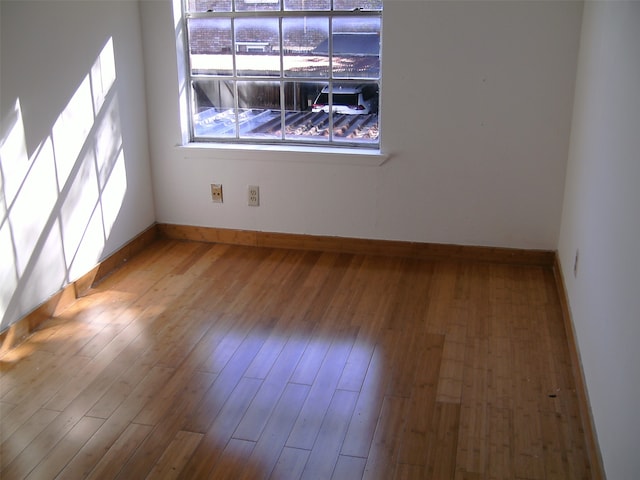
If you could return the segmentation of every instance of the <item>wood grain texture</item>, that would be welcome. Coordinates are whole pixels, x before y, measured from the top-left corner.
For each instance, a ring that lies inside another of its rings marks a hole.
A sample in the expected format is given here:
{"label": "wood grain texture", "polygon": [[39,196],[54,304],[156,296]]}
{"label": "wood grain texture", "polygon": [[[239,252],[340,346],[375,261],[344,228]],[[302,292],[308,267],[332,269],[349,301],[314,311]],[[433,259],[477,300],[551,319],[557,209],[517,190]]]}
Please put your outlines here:
{"label": "wood grain texture", "polygon": [[584,373],[575,335],[573,320],[569,306],[563,273],[558,255],[556,251],[553,272],[555,285],[564,326],[564,331],[567,338],[567,346],[569,350],[569,357],[566,361],[570,361],[573,377],[578,398],[578,403],[582,426],[586,440],[587,453],[592,467],[594,479],[600,480],[605,478],[603,461],[596,437],[595,425],[586,388]]}
{"label": "wood grain texture", "polygon": [[109,478],[357,479],[595,478],[582,425],[570,351],[552,267],[457,260],[431,260],[398,256],[195,242],[160,238],[46,321],[27,340],[0,359],[0,478],[37,478]]}
{"label": "wood grain texture", "polygon": [[158,233],[172,239],[274,248],[296,249],[361,254],[405,257],[428,260],[458,260],[530,265],[553,266],[554,253],[546,250],[532,250],[492,247],[471,246],[369,239],[293,234],[226,229],[169,224],[157,224]]}

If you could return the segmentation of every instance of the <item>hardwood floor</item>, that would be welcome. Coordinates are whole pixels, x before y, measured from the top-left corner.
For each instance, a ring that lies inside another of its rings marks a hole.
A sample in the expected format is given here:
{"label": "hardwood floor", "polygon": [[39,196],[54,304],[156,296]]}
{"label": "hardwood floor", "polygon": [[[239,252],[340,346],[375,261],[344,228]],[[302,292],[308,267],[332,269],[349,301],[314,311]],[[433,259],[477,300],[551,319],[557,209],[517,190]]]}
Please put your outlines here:
{"label": "hardwood floor", "polygon": [[0,358],[0,478],[118,479],[169,478],[262,479],[591,479],[564,329],[552,270],[543,267],[417,260],[379,256],[313,252],[160,240],[40,328],[28,340]]}

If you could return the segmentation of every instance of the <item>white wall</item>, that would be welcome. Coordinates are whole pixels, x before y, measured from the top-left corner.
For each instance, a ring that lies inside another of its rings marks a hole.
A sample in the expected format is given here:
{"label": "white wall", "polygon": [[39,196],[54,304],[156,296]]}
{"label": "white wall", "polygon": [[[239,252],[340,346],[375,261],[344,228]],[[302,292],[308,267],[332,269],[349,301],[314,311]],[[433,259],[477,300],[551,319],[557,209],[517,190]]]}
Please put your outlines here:
{"label": "white wall", "polygon": [[[182,141],[176,93],[179,88],[177,67],[172,57],[176,42],[170,1],[149,0],[141,2],[152,160],[158,222],[254,230],[446,243],[549,249],[557,246],[569,135],[582,6],[581,2],[497,1],[387,1],[384,5],[383,33],[382,150],[391,158],[381,166],[333,155],[264,151],[195,151],[175,148]],[[246,187],[252,183],[261,187],[261,207],[246,207]],[[212,204],[209,194],[209,183],[223,183],[225,204]]]}
{"label": "white wall", "polygon": [[0,330],[27,314],[63,286],[91,269],[95,264],[153,223],[155,217],[150,176],[139,6],[135,1],[64,2],[4,1],[0,3],[1,24],[0,167]]}
{"label": "white wall", "polygon": [[[636,413],[640,402],[640,256],[640,69],[640,3],[636,2],[586,2],[580,51],[573,122],[559,248],[559,252],[596,428],[607,476],[610,480],[638,478],[640,471],[638,444],[640,437],[640,416]],[[576,248],[579,252],[577,277],[573,273]]]}

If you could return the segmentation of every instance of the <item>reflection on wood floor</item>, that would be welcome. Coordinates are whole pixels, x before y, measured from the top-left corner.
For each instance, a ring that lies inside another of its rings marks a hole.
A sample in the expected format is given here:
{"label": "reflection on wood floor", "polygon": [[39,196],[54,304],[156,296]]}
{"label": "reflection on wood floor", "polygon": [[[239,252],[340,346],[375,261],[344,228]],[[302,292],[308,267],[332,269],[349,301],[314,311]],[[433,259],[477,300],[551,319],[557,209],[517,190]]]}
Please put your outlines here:
{"label": "reflection on wood floor", "polygon": [[561,313],[551,268],[473,263],[431,262],[422,260],[159,240],[39,329],[27,341],[2,357],[0,478],[78,478],[355,479],[572,479],[591,478]]}

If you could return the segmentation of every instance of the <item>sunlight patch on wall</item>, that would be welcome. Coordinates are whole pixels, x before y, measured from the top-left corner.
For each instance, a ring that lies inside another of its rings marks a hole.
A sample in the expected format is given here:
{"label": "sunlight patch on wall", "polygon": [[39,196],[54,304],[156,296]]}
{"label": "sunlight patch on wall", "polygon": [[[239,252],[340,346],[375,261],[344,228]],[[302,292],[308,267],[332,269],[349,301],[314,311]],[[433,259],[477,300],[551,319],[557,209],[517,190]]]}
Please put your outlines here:
{"label": "sunlight patch on wall", "polygon": [[102,191],[102,201],[103,225],[104,231],[109,232],[113,227],[121,208],[127,189],[127,178],[124,158],[124,154],[121,150],[110,175],[105,184]]}
{"label": "sunlight patch on wall", "polygon": [[13,202],[22,180],[28,169],[28,159],[23,121],[20,101],[16,100],[14,107],[2,124],[0,151],[0,253],[2,257],[0,264],[0,313],[5,313],[11,298],[11,293],[16,289],[18,278],[15,249],[10,225],[8,219],[9,205]]}
{"label": "sunlight patch on wall", "polygon": [[93,97],[94,111],[97,114],[101,109],[109,92],[110,92],[116,80],[115,59],[113,47],[113,41],[111,37],[104,47],[91,69],[91,85]]}
{"label": "sunlight patch on wall", "polygon": [[102,110],[94,134],[93,144],[95,151],[96,168],[98,172],[100,188],[104,188],[108,178],[122,152],[122,136],[120,128],[120,114],[117,100],[117,96],[112,96],[107,103],[103,104]]}
{"label": "sunlight patch on wall", "polygon": [[16,288],[18,279],[16,272],[14,255],[10,254],[13,252],[13,244],[10,230],[7,222],[3,222],[0,228],[0,252],[2,252],[2,262],[0,262],[0,313],[4,313],[7,309],[12,295]]}
{"label": "sunlight patch on wall", "polygon": [[[113,44],[110,38],[93,65],[90,73],[59,119],[61,125],[58,131],[60,135],[74,131],[74,121],[83,121],[91,124],[91,128],[84,137],[84,141],[77,153],[78,145],[72,145],[64,154],[75,154],[76,159],[66,185],[62,189],[65,199],[61,209],[64,251],[68,269],[69,281],[77,278],[98,261],[122,204],[126,190],[126,178],[117,94],[115,87],[116,77]],[[117,195],[110,194],[108,199],[103,196],[107,181],[118,164],[121,164],[119,180],[121,185]],[[103,221],[105,209],[110,213],[110,222]]]}
{"label": "sunlight patch on wall", "polygon": [[68,274],[70,279],[74,279],[78,278],[87,272],[87,265],[94,265],[101,255],[105,242],[101,212],[99,206],[92,210],[90,217],[86,221],[86,227],[79,242],[73,252],[73,257],[67,259],[68,267]]}
{"label": "sunlight patch on wall", "polygon": [[59,187],[62,192],[66,184],[90,132],[94,122],[93,104],[91,90],[90,78],[88,74],[70,101],[58,118],[52,130],[52,135],[55,149],[57,176]]}
{"label": "sunlight patch on wall", "polygon": [[88,231],[91,225],[90,220],[99,202],[99,195],[93,148],[84,152],[83,156],[76,162],[77,173],[73,176],[61,208],[61,212],[64,252],[68,267],[76,261],[76,255],[85,237],[96,238]]}
{"label": "sunlight patch on wall", "polygon": [[14,302],[14,309],[21,311],[28,311],[33,308],[33,300],[44,293],[47,298],[55,293],[65,277],[67,270],[64,257],[61,253],[63,247],[62,242],[59,218],[53,217],[50,223],[42,234],[29,262],[28,269],[20,278],[18,288]]}
{"label": "sunlight patch on wall", "polygon": [[30,311],[67,283],[76,279],[91,269],[100,260],[105,245],[122,207],[127,189],[126,169],[117,92],[116,69],[113,42],[110,38],[52,126],[50,132],[29,159],[25,132],[30,119],[24,119],[18,98],[12,112],[3,120],[0,144],[1,215],[0,220],[0,316],[2,329]]}
{"label": "sunlight patch on wall", "polygon": [[3,122],[2,141],[0,145],[0,164],[2,168],[2,174],[0,177],[2,184],[2,193],[4,198],[2,216],[2,221],[4,221],[8,207],[14,200],[28,170],[29,166],[24,127],[21,107],[19,98],[15,103],[14,108],[7,119]]}
{"label": "sunlight patch on wall", "polygon": [[48,137],[40,146],[31,162],[30,168],[20,188],[14,201],[9,207],[9,221],[16,246],[17,272],[19,276],[24,275],[42,234],[46,229],[51,213],[54,209],[58,195],[54,179],[56,175],[52,144]]}

